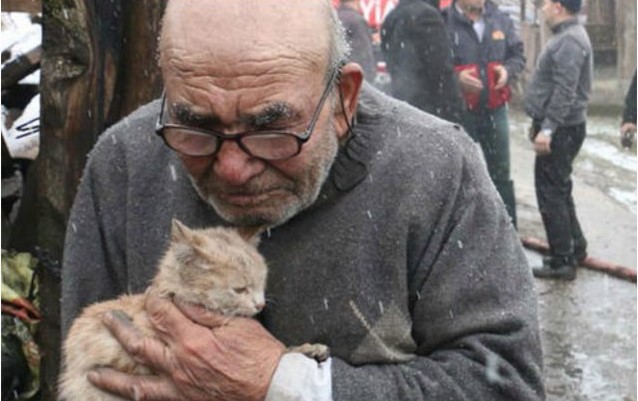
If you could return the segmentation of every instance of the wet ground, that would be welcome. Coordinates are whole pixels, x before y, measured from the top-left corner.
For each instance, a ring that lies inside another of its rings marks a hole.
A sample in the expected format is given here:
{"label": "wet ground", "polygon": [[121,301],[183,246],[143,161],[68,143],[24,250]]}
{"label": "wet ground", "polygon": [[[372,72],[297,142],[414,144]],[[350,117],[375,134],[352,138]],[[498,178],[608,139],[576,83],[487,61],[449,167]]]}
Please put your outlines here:
{"label": "wet ground", "polygon": [[[545,373],[548,401],[568,400],[583,401],[637,401],[636,370],[636,285],[599,272],[580,268],[575,282],[536,281],[539,298],[539,313],[545,361]],[[589,242],[589,252],[591,256],[636,269],[636,150],[622,150],[618,144],[619,117],[613,116],[591,116],[588,123],[588,137],[574,166],[574,196],[578,215]],[[546,238],[538,213],[533,184],[534,154],[524,135],[528,119],[514,109],[510,112],[511,128],[512,171],[516,188],[520,234]],[[540,254],[528,251],[529,264],[541,264]]]}

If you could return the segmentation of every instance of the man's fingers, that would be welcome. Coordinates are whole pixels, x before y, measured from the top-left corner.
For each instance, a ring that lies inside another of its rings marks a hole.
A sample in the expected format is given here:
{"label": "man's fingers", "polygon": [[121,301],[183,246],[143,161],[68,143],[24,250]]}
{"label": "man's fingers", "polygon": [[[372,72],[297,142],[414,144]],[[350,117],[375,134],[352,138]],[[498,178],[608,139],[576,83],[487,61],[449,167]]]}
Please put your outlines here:
{"label": "man's fingers", "polygon": [[534,148],[537,154],[542,155],[546,155],[551,153],[551,149],[548,144],[542,143],[535,143],[534,146]]}
{"label": "man's fingers", "polygon": [[152,400],[155,401],[173,401],[180,400],[180,397],[176,390],[170,383],[156,376],[145,375],[143,376],[133,376],[108,368],[99,368],[93,370],[88,374],[87,378],[92,384],[101,389],[127,399],[138,401]]}
{"label": "man's fingers", "polygon": [[166,371],[165,367],[171,362],[166,347],[162,342],[155,338],[144,335],[133,323],[127,315],[121,311],[115,310],[105,314],[102,319],[103,323],[131,357],[138,362],[146,366],[153,368],[158,371]]}
{"label": "man's fingers", "polygon": [[182,313],[174,304],[170,299],[165,298],[150,294],[146,294],[145,307],[149,319],[153,325],[157,333],[166,341],[170,343],[177,337],[188,332],[188,327],[192,326],[193,322]]}
{"label": "man's fingers", "polygon": [[498,75],[497,81],[495,87],[495,89],[500,89],[504,87],[506,85],[508,77],[507,69],[502,66],[498,66],[500,67],[497,67],[496,71]]}
{"label": "man's fingers", "polygon": [[211,328],[219,327],[225,325],[229,321],[229,317],[217,313],[206,310],[204,307],[190,304],[176,300],[174,302],[178,309],[191,320],[201,325]]}
{"label": "man's fingers", "polygon": [[[212,313],[209,317],[205,312],[196,310],[196,307],[184,308],[192,318],[184,313],[171,300],[153,295],[147,293],[145,306],[148,317],[161,339],[170,345],[197,336],[202,335],[209,331],[209,327],[204,326],[216,327],[221,325],[215,319]],[[197,319],[201,319],[205,322],[200,324]]]}
{"label": "man's fingers", "polygon": [[479,79],[469,75],[465,78],[464,82],[469,85],[472,86],[476,87],[480,85],[482,85],[482,83]]}

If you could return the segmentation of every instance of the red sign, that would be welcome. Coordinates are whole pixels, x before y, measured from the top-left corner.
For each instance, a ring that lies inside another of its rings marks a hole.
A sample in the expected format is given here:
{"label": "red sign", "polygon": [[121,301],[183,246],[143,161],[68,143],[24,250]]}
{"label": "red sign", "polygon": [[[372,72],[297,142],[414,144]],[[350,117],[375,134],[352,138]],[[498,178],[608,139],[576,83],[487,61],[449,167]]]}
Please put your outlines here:
{"label": "red sign", "polygon": [[395,7],[399,0],[360,0],[359,6],[364,17],[368,22],[369,25],[375,29],[379,29],[383,21],[389,12]]}
{"label": "red sign", "polygon": [[[359,9],[361,13],[368,22],[371,27],[377,30],[379,29],[384,19],[391,10],[395,7],[399,0],[359,0]],[[339,0],[331,0],[334,7],[339,7]]]}
{"label": "red sign", "polygon": [[[370,26],[376,30],[378,30],[385,18],[394,7],[398,4],[399,0],[359,0],[359,10]],[[440,8],[442,9],[447,7],[452,4],[452,0],[440,0]],[[340,0],[332,0],[332,3],[335,8],[339,6]]]}

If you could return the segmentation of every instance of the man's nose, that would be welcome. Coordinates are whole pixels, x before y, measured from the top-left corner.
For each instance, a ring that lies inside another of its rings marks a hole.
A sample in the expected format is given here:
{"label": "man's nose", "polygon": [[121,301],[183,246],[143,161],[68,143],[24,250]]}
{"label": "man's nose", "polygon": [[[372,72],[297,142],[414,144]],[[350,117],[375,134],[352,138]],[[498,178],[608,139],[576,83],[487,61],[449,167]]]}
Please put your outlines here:
{"label": "man's nose", "polygon": [[221,147],[217,153],[214,163],[214,171],[216,176],[227,184],[239,186],[244,184],[254,176],[262,172],[265,167],[265,163],[262,160],[252,157],[242,150],[237,142],[231,140],[227,140],[222,143]]}

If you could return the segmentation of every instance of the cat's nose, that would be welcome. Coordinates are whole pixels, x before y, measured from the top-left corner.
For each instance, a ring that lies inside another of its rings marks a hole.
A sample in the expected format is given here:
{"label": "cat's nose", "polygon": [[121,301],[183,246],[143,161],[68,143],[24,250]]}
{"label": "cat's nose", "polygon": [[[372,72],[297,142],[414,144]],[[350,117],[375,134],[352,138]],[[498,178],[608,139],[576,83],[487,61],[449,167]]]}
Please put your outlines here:
{"label": "cat's nose", "polygon": [[255,306],[258,311],[262,311],[265,307],[266,306],[265,302],[258,302],[260,303],[256,303]]}

